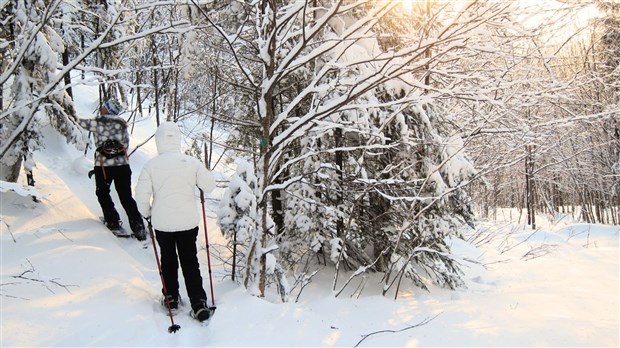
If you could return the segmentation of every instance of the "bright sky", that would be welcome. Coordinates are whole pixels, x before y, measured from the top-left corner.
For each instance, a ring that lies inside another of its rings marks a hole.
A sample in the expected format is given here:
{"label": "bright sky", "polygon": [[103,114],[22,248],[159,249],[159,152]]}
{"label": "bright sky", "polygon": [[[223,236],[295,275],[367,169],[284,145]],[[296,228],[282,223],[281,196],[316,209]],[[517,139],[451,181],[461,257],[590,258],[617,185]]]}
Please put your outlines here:
{"label": "bright sky", "polygon": [[[557,0],[517,0],[522,6],[535,9],[534,13],[537,15],[543,15],[541,8],[553,11],[554,10],[564,9],[577,6],[581,6],[578,1],[573,3]],[[409,11],[413,10],[414,5],[424,3],[428,1],[445,3],[450,2],[454,4],[456,11],[471,0],[395,0],[402,3],[402,6]],[[599,13],[595,5],[593,4],[588,4],[575,16],[577,20],[582,22],[578,24],[584,24],[586,21]]]}
{"label": "bright sky", "polygon": [[[579,1],[571,2],[556,0],[517,0],[517,2],[523,10],[522,21],[526,28],[532,29],[541,27],[544,24],[543,28],[549,32],[554,32],[550,39],[554,41],[562,42],[570,37],[577,31],[587,25],[588,21],[601,14],[594,4],[588,4],[582,5]],[[393,0],[400,2],[405,9],[412,11],[415,6],[425,5],[428,1],[446,3],[453,3],[455,12],[471,0]],[[559,30],[553,30],[554,27],[559,27]]]}

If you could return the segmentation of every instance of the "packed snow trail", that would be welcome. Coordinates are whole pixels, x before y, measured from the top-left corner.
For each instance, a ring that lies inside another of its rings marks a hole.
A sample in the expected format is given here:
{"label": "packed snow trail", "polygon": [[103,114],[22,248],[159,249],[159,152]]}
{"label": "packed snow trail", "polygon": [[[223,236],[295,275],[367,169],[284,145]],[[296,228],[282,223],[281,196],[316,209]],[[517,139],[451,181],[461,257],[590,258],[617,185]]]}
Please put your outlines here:
{"label": "packed snow trail", "polygon": [[[86,152],[79,151],[72,146],[67,144],[55,131],[48,127],[43,134],[46,150],[35,153],[35,160],[40,164],[36,175],[52,176],[57,175],[57,189],[62,189],[61,182],[66,186],[66,192],[73,192],[83,205],[90,213],[84,212],[84,216],[89,218],[95,215],[100,220],[101,210],[95,192],[94,176],[90,173],[93,168],[93,146],[89,146]],[[125,253],[139,263],[141,270],[145,273],[144,278],[151,285],[155,293],[156,303],[161,297],[161,284],[150,235],[147,230],[147,240],[141,242],[133,238],[118,238],[114,241]],[[138,128],[135,134],[131,134],[129,163],[132,171],[132,185],[134,189],[143,165],[155,153],[147,147],[139,149],[133,149],[131,145],[144,143],[140,137],[151,139],[145,135],[152,131]],[[122,225],[129,226],[127,216],[120,202],[116,190],[109,191],[121,218]],[[204,274],[207,268],[203,261],[204,235],[201,223],[201,231],[198,238],[199,248],[199,261]],[[181,270],[179,270],[179,290],[182,295],[186,293]],[[102,222],[97,227],[98,232],[110,234],[114,234]],[[132,233],[125,227],[125,232]],[[149,121],[147,118],[141,121]]]}

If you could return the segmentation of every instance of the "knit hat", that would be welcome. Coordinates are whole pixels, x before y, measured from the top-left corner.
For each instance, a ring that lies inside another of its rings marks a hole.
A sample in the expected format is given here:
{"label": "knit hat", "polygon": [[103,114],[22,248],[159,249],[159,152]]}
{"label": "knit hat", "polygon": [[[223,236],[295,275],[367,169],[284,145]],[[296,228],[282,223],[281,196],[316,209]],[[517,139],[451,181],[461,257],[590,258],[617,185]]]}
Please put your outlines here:
{"label": "knit hat", "polygon": [[109,114],[114,115],[119,115],[123,110],[122,106],[121,105],[118,101],[113,99],[106,100],[103,104]]}

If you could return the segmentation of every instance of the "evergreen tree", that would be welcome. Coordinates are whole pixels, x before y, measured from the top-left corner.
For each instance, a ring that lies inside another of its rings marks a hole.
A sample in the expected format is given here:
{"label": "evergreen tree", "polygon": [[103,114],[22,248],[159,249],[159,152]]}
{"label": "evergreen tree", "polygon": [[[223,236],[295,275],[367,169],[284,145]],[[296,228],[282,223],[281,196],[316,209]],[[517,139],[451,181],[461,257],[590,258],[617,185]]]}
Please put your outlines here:
{"label": "evergreen tree", "polygon": [[[261,251],[259,290],[264,295],[268,254],[276,258],[276,264],[297,280],[307,262],[321,253],[325,262],[350,269],[361,268],[388,271],[403,263],[411,269],[418,265],[429,274],[431,281],[451,287],[459,285],[458,269],[447,248],[446,237],[457,235],[457,229],[464,223],[472,223],[472,214],[462,187],[474,172],[459,148],[463,143],[447,120],[441,104],[431,102],[442,93],[426,95],[417,78],[426,81],[430,67],[456,57],[456,42],[465,42],[471,37],[470,32],[489,19],[502,16],[507,10],[506,6],[492,4],[461,22],[445,25],[429,16],[430,23],[420,25],[425,31],[427,46],[400,44],[396,40],[379,42],[376,37],[383,19],[398,10],[399,2],[308,1],[304,2],[258,1],[251,5],[240,6],[239,19],[232,27],[216,26],[212,18],[219,18],[216,9],[206,16],[226,41],[225,50],[237,64],[237,77],[243,77],[241,91],[256,102],[254,112],[248,113],[250,128],[239,127],[241,133],[250,134],[260,125],[260,135],[253,138],[261,152],[255,171],[258,187],[256,193],[261,235],[257,250]],[[422,285],[422,275],[406,274]],[[460,26],[444,38],[441,33],[454,26]],[[426,53],[432,49],[438,51],[432,57]]]}
{"label": "evergreen tree", "polygon": [[10,103],[3,106],[0,127],[0,168],[2,169],[1,180],[14,181],[18,179],[23,159],[28,159],[24,170],[31,171],[34,164],[30,159],[33,151],[40,148],[40,127],[48,122],[71,142],[78,142],[83,138],[75,125],[75,112],[71,101],[56,75],[58,66],[57,56],[64,50],[63,41],[54,29],[55,13],[61,1],[44,2],[27,0],[16,2],[6,8],[13,11],[8,16],[8,24],[16,39],[13,52],[8,54],[13,58],[10,64],[3,72],[1,79],[3,87],[9,78],[12,78]]}

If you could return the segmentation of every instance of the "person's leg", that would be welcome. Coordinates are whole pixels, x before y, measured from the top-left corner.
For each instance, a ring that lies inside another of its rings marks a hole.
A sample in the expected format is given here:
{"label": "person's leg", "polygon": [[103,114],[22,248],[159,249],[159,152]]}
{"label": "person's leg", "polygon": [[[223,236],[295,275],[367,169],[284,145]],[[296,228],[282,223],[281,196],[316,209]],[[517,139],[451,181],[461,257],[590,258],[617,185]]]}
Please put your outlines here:
{"label": "person's leg", "polygon": [[145,229],[142,217],[138,210],[137,205],[132,195],[131,180],[131,175],[132,173],[129,165],[120,166],[114,167],[115,174],[114,177],[114,184],[121,203],[128,217],[131,230],[135,233],[140,233],[145,235]]}
{"label": "person's leg", "polygon": [[155,230],[156,235],[156,239],[160,248],[161,271],[164,281],[166,292],[162,291],[163,294],[171,295],[174,299],[178,299],[179,292],[178,273],[178,260],[176,250],[176,232],[164,232]]}
{"label": "person's leg", "polygon": [[207,297],[204,289],[203,288],[203,281],[201,276],[197,254],[197,249],[196,244],[198,232],[198,227],[190,230],[179,232],[174,232],[178,235],[177,240],[177,245],[181,267],[183,274],[188,295],[193,309],[206,303]]}
{"label": "person's leg", "polygon": [[97,198],[102,210],[104,219],[109,228],[120,227],[120,217],[116,209],[110,194],[110,186],[112,182],[112,176],[109,176],[106,167],[106,174],[104,178],[103,168],[97,165],[94,169],[95,174],[96,194]]}

